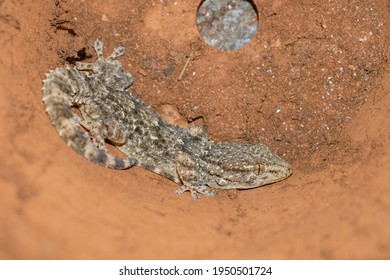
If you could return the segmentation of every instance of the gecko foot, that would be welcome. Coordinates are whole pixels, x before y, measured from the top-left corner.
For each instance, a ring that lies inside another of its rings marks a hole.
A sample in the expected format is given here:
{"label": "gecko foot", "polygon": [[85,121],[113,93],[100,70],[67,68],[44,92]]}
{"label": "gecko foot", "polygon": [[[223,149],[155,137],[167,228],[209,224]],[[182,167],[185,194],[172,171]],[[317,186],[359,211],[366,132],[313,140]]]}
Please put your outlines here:
{"label": "gecko foot", "polygon": [[180,195],[186,191],[190,191],[192,199],[196,200],[200,197],[198,197],[198,193],[200,193],[207,196],[215,196],[216,192],[217,191],[212,190],[208,190],[206,186],[202,185],[198,186],[188,186],[182,185],[180,188],[175,191],[175,193]]}

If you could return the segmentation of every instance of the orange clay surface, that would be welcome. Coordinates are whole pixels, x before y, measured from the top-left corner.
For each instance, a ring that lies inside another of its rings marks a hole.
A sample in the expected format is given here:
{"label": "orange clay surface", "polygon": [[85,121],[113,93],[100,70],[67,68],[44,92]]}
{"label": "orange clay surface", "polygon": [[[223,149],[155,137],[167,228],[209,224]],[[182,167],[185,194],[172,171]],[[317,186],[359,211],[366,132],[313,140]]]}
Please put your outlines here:
{"label": "orange clay surface", "polygon": [[[390,12],[386,0],[316,1],[256,1],[260,23],[258,33],[249,45],[235,52],[217,51],[205,44],[199,36],[195,23],[197,1],[188,0],[106,1],[0,1],[0,259],[304,259],[390,259],[390,91],[389,44]],[[136,79],[130,89],[171,122],[182,125],[203,125],[214,141],[262,142],[293,165],[294,173],[290,178],[275,184],[244,191],[219,191],[216,197],[193,201],[188,193],[179,196],[174,194],[177,184],[141,168],[118,171],[103,168],[89,162],[68,147],[51,124],[42,102],[42,79],[49,70],[79,61],[94,61],[95,55],[91,46],[97,37],[105,42],[107,54],[118,45],[126,46],[126,53],[120,60]]]}

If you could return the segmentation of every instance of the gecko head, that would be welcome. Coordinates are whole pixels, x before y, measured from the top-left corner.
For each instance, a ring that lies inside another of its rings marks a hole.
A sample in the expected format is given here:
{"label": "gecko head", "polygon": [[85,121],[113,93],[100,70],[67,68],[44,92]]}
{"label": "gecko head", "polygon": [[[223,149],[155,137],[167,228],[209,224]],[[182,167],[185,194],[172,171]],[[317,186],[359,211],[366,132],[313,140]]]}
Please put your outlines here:
{"label": "gecko head", "polygon": [[243,189],[254,188],[282,180],[288,177],[292,174],[292,168],[288,163],[271,152],[268,147],[262,144],[252,145],[233,142],[234,143],[217,143],[212,146],[207,156],[208,168],[207,172],[209,176],[207,184],[211,187],[223,189]]}

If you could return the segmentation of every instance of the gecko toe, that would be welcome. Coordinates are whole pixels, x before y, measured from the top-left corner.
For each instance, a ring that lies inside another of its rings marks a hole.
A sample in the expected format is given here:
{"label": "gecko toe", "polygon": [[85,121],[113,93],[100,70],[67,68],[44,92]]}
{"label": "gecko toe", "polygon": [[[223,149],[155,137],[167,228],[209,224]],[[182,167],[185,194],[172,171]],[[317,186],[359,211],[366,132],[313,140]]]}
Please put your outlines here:
{"label": "gecko toe", "polygon": [[194,186],[190,186],[182,185],[181,187],[174,192],[179,195],[187,191],[190,191],[192,199],[196,200],[199,199],[198,193],[202,194],[206,196],[214,196],[216,195],[216,191],[212,190],[209,190],[207,186],[203,185]]}

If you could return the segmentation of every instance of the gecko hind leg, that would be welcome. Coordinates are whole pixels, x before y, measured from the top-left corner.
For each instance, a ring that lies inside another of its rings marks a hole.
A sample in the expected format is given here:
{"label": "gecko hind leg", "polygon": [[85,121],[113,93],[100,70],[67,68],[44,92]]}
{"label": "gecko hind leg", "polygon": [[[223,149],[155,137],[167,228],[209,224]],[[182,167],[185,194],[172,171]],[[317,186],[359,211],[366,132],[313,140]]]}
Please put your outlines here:
{"label": "gecko hind leg", "polygon": [[125,48],[121,46],[116,48],[115,48],[113,52],[107,59],[110,60],[114,60],[118,57],[123,55],[125,51]]}
{"label": "gecko hind leg", "polygon": [[102,59],[104,58],[103,51],[103,46],[104,48],[103,42],[97,39],[94,43],[94,49],[98,57],[98,59]]}
{"label": "gecko hind leg", "polygon": [[[94,49],[97,55],[99,61],[100,60],[114,60],[118,57],[124,54],[125,47],[119,47],[115,49],[114,50],[112,54],[106,59],[105,58],[103,52],[104,47],[103,42],[97,39],[94,43]],[[92,63],[82,62],[76,62],[76,69],[81,71],[88,70],[97,70],[96,68],[97,64],[96,62]]]}
{"label": "gecko hind leg", "polygon": [[[75,67],[76,69],[81,71],[90,70],[96,72],[97,72],[100,70],[97,66],[97,62],[90,63],[84,62],[76,62],[76,66]],[[103,45],[102,41],[98,40],[97,39],[94,43],[94,49],[97,55],[98,59],[98,61],[100,60],[104,60],[103,49]]]}
{"label": "gecko hind leg", "polygon": [[89,70],[93,70],[93,69],[95,65],[95,63],[90,63],[80,62],[76,62],[76,69],[82,71]]}

